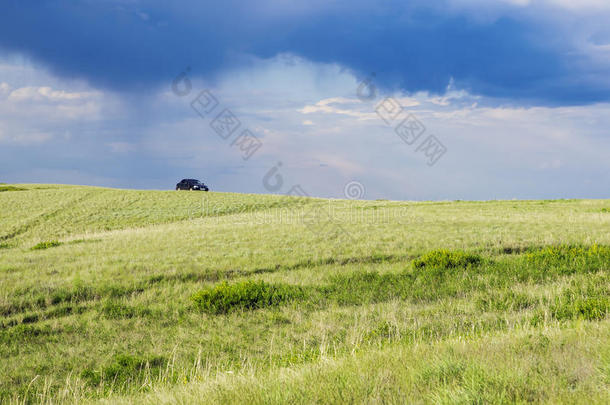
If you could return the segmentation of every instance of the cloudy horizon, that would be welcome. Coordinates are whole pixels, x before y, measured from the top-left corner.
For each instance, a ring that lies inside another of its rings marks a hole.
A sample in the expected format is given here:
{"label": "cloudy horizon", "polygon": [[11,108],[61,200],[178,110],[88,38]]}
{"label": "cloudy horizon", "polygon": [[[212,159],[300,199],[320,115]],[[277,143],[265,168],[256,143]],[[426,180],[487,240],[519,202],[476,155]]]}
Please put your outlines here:
{"label": "cloudy horizon", "polygon": [[[345,198],[347,185],[358,184],[360,198],[403,200],[610,198],[610,31],[606,23],[610,15],[610,4],[603,1],[526,0],[409,2],[385,1],[372,5],[367,2],[267,0],[255,4],[234,0],[224,4],[186,1],[179,3],[110,0],[101,2],[42,2],[32,5],[11,1],[1,7],[0,25],[0,183],[60,183],[147,189],[172,189],[181,178],[200,178],[214,191],[288,194],[296,188],[315,197]],[[229,114],[229,126],[218,125]]]}

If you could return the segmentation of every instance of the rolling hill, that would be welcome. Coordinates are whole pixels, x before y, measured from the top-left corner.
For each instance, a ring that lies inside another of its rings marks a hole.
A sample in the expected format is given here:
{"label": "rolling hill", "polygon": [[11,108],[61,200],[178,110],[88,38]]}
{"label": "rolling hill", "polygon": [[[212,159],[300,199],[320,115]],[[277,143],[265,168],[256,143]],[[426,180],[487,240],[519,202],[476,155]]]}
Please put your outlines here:
{"label": "rolling hill", "polygon": [[495,403],[532,402],[561,403],[608,403],[610,393],[610,200],[583,200],[448,202],[349,201],[266,195],[128,190],[45,184],[15,184],[0,188],[0,402],[223,403]]}

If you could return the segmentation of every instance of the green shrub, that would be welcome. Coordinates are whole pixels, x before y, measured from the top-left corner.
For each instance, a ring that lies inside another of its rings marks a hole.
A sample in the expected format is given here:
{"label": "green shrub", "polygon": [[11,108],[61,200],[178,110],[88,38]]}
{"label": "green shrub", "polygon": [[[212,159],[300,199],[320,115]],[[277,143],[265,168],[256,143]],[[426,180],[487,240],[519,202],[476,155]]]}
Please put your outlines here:
{"label": "green shrub", "polygon": [[[22,191],[27,190],[27,189],[19,187],[4,185],[0,185],[0,192],[9,191]],[[3,182],[2,184],[4,184]]]}
{"label": "green shrub", "polygon": [[55,241],[49,241],[41,242],[32,247],[32,250],[38,250],[45,249],[53,247],[60,246],[62,243],[58,241],[54,240]]}
{"label": "green shrub", "polygon": [[272,306],[277,306],[292,300],[303,296],[303,290],[299,287],[281,284],[275,285],[269,284],[262,281],[257,282],[253,281],[245,281],[231,284],[224,282],[213,287],[199,291],[191,297],[197,308],[204,312],[212,314],[221,314],[240,309],[252,310]]}
{"label": "green shrub", "polygon": [[477,255],[471,254],[461,251],[452,251],[444,249],[437,250],[431,251],[413,261],[413,267],[417,269],[428,268],[440,268],[444,269],[457,268],[464,268],[478,265],[482,262],[482,258]]}

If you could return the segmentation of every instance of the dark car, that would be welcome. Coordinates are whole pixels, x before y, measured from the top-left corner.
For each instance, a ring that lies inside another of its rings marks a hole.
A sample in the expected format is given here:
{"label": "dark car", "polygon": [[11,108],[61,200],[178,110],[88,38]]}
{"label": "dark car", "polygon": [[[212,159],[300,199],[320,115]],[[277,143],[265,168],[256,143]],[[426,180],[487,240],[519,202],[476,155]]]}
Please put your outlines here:
{"label": "dark car", "polygon": [[209,191],[209,188],[203,183],[198,180],[194,179],[182,179],[176,186],[176,190],[190,190]]}

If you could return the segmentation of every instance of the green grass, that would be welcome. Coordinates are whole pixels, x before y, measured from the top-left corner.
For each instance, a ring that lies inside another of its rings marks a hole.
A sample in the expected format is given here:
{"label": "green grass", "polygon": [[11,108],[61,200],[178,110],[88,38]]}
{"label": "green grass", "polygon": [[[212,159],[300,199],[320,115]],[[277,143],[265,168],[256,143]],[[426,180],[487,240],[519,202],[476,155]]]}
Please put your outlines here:
{"label": "green grass", "polygon": [[257,282],[249,280],[231,284],[224,282],[211,288],[204,289],[198,292],[191,297],[198,309],[211,314],[222,314],[237,310],[252,310],[276,306],[286,303],[302,295],[301,288],[284,285],[275,285],[266,283],[262,281]]}
{"label": "green grass", "polygon": [[608,200],[449,202],[342,201],[245,194],[119,190],[90,187],[28,184],[10,186],[23,189],[18,193],[0,193],[0,402],[239,403],[606,403],[610,395],[610,218],[605,213]]}
{"label": "green grass", "polygon": [[4,183],[0,183],[0,192],[13,191],[20,191],[27,190],[24,188],[7,185],[4,185]]}
{"label": "green grass", "polygon": [[480,264],[482,260],[480,256],[460,251],[450,251],[446,249],[439,250],[436,250],[429,252],[412,262],[414,268],[418,269],[429,268],[438,268],[445,269],[462,268],[472,266],[476,266]]}
{"label": "green grass", "polygon": [[32,247],[32,250],[36,250],[47,249],[53,247],[59,246],[63,243],[56,241],[44,241],[46,242],[41,242],[37,244]]}

